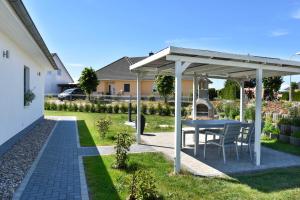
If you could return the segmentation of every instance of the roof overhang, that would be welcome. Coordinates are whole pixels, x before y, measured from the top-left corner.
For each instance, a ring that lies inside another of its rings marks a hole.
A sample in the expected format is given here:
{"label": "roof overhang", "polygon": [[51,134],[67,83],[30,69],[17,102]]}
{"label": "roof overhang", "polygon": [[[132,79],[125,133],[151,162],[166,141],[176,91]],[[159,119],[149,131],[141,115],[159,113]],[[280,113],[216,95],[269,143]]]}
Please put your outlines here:
{"label": "roof overhang", "polygon": [[189,63],[191,63],[187,69],[183,73],[184,76],[202,75],[210,78],[231,79],[244,79],[255,78],[256,74],[256,69],[263,69],[263,77],[280,76],[300,74],[300,62],[275,58],[247,55],[243,55],[228,53],[213,51],[175,47],[171,46],[130,66],[130,70],[134,72],[144,72],[155,75],[159,74],[174,75],[175,62],[178,61]]}
{"label": "roof overhang", "polygon": [[25,52],[35,61],[42,67],[50,69],[57,69],[56,63],[54,61],[51,54],[48,49],[36,27],[25,7],[21,0],[5,0],[0,2],[0,31],[3,33],[11,40],[16,44]]}

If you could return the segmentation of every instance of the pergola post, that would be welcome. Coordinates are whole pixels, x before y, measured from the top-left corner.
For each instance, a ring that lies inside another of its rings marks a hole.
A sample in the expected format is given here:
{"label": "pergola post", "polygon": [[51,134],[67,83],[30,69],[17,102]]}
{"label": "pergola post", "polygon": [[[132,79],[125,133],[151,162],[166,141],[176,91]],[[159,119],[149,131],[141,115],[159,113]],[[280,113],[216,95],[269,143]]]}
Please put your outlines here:
{"label": "pergola post", "polygon": [[196,74],[194,74],[193,79],[193,97],[192,112],[192,119],[195,120],[197,116],[197,110],[196,106],[197,94],[198,85],[197,78]]}
{"label": "pergola post", "polygon": [[244,122],[244,115],[245,99],[244,85],[244,81],[240,81],[240,122]]}
{"label": "pergola post", "polygon": [[255,156],[255,162],[258,167],[260,165],[261,157],[261,144],[260,140],[261,134],[262,114],[261,116],[262,106],[262,82],[263,72],[261,68],[260,68],[256,70],[256,100],[255,121],[255,142],[254,146]]}
{"label": "pergola post", "polygon": [[183,62],[179,60],[175,62],[175,131],[174,138],[175,142],[174,169],[174,173],[179,173],[181,168],[181,159],[180,155],[181,149],[181,134],[182,129],[181,118],[181,108],[182,88],[182,74],[185,70],[190,64],[191,63]]}
{"label": "pergola post", "polygon": [[136,94],[137,98],[136,103],[137,111],[136,116],[137,114],[136,121],[136,140],[137,144],[140,144],[141,142],[141,74],[139,73],[137,73],[137,87],[136,85],[137,90]]}

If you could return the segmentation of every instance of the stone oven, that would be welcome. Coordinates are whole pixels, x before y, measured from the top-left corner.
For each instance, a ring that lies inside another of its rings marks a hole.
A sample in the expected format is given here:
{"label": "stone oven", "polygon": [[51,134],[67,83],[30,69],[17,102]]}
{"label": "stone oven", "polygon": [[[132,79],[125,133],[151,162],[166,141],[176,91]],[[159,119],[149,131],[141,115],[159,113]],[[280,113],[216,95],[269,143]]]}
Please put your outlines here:
{"label": "stone oven", "polygon": [[209,101],[209,97],[208,88],[209,84],[212,83],[208,78],[202,78],[204,77],[200,78],[198,86],[198,98],[196,101],[197,118],[205,117],[209,118],[213,118],[214,116],[214,111],[212,103]]}

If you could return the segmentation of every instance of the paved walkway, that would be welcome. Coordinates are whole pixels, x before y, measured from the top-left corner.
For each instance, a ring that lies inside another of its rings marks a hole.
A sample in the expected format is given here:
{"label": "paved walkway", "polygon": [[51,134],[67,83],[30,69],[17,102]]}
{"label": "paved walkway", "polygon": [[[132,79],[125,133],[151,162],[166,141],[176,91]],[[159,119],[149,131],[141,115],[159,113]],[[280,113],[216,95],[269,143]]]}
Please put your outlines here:
{"label": "paved walkway", "polygon": [[[88,195],[84,172],[82,161],[82,156],[91,156],[112,154],[115,152],[113,146],[93,147],[80,147],[78,139],[76,121],[76,117],[50,117],[58,120],[57,124],[40,153],[27,175],[14,195],[14,199],[34,200],[36,199],[40,200],[45,199],[49,200],[66,199],[70,200],[75,199],[88,199]],[[155,151],[152,147],[140,145],[132,145],[130,153],[149,152]]]}

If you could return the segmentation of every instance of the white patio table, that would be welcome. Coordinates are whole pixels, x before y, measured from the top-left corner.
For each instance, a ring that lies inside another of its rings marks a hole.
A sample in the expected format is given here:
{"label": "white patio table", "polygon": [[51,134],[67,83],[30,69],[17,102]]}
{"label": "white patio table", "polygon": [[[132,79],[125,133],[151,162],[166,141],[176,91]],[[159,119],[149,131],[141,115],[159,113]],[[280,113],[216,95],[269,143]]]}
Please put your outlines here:
{"label": "white patio table", "polygon": [[[241,123],[240,121],[230,120],[182,120],[182,125],[183,125],[196,128],[195,129],[194,140],[195,143],[194,148],[194,153],[195,157],[198,153],[199,137],[199,129],[204,129],[219,128],[223,128],[225,124],[230,123]],[[244,124],[243,122],[242,124]]]}

